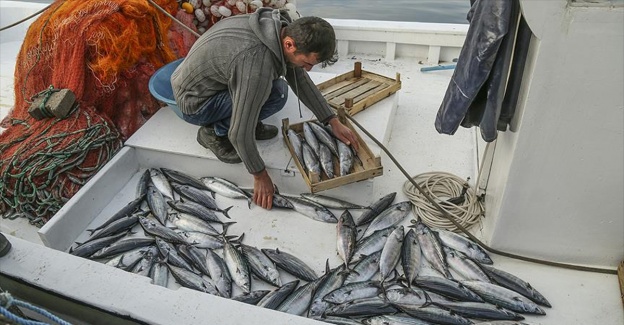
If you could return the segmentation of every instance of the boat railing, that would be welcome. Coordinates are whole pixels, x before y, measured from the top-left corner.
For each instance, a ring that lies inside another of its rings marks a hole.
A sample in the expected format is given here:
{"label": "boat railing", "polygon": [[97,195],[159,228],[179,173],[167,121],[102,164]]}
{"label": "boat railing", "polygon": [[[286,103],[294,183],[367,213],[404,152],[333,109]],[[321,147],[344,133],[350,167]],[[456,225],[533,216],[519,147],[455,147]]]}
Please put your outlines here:
{"label": "boat railing", "polygon": [[458,57],[464,42],[468,29],[469,24],[452,24],[382,21],[374,21],[339,19],[326,19],[334,27],[338,44],[338,53],[341,58],[360,54],[378,56],[386,61],[393,61],[398,58],[404,57],[409,58],[423,59],[424,64],[436,65],[442,62],[449,62]]}

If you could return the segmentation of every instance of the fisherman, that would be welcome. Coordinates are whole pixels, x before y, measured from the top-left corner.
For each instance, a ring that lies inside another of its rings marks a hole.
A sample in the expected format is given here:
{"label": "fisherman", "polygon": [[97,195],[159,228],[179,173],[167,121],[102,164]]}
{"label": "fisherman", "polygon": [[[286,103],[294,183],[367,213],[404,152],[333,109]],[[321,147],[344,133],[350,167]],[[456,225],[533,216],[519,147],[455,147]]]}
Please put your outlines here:
{"label": "fisherman", "polygon": [[271,8],[261,8],[252,14],[232,16],[215,24],[194,43],[187,56],[172,74],[171,81],[174,96],[182,117],[187,122],[199,126],[197,141],[216,155],[218,159],[226,163],[243,163],[254,178],[253,202],[266,209],[271,209],[274,190],[273,183],[259,154],[255,141],[274,138],[278,133],[277,127],[260,122],[281,110],[287,102],[288,84],[298,97],[315,115],[320,122],[330,126],[336,138],[357,149],[357,143],[354,133],[339,121],[307,73],[314,65],[321,63],[325,66],[336,62],[336,43],[334,30],[329,23],[319,17],[304,17],[292,21],[287,14]]}

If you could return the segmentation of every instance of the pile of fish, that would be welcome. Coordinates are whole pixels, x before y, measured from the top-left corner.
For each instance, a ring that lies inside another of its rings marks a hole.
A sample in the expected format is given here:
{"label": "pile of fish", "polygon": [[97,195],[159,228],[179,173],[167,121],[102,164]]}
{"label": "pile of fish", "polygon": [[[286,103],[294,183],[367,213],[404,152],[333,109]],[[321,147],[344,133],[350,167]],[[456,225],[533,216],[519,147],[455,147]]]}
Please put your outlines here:
{"label": "pile of fish", "polygon": [[344,176],[350,174],[354,165],[354,161],[357,157],[352,148],[333,136],[333,133],[315,121],[303,122],[303,140],[298,133],[291,129],[287,131],[288,138],[293,148],[296,158],[300,164],[309,174],[321,176],[321,169],[327,179],[331,179],[337,176]]}
{"label": "pile of fish", "polygon": [[[138,274],[151,277],[153,285],[170,286],[170,275],[181,286],[254,305],[303,316],[334,324],[398,325],[403,324],[488,324],[523,324],[524,314],[545,315],[544,307],[552,307],[546,298],[527,282],[495,267],[487,252],[466,237],[444,230],[431,228],[420,221],[408,218],[412,210],[410,201],[395,202],[396,193],[391,193],[366,206],[316,194],[303,194],[299,197],[276,194],[275,206],[291,209],[319,221],[336,224],[336,251],[327,252],[328,256],[339,255],[342,262],[332,267],[327,261],[325,273],[321,275],[295,255],[277,249],[261,248],[244,242],[244,235],[227,234],[228,227],[234,223],[229,214],[231,207],[222,208],[215,199],[220,196],[245,200],[251,205],[251,195],[228,180],[217,177],[194,178],[181,172],[165,168],[149,168],[143,173],[136,190],[136,198],[90,232],[88,239],[70,249],[71,254],[95,260]],[[343,211],[338,218],[330,209]]]}

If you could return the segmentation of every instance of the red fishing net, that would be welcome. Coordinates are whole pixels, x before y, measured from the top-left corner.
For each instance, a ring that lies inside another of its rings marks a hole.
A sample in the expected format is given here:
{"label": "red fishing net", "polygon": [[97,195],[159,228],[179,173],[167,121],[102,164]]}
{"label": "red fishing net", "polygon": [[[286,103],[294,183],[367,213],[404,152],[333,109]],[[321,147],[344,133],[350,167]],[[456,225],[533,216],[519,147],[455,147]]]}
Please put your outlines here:
{"label": "red fishing net", "polygon": [[[1,124],[7,128],[0,136],[0,213],[27,216],[34,222],[45,222],[101,167],[120,149],[122,143],[163,105],[153,98],[148,89],[149,78],[158,68],[188,52],[192,42],[179,40],[188,37],[189,31],[177,31],[170,33],[171,19],[146,0],[57,0],[28,29],[16,61],[15,76],[15,106]],[[65,120],[52,119],[34,120],[28,112],[33,96],[51,86],[58,89],[71,89],[75,94],[78,108]],[[161,8],[174,15],[179,10],[176,0],[154,0]]]}

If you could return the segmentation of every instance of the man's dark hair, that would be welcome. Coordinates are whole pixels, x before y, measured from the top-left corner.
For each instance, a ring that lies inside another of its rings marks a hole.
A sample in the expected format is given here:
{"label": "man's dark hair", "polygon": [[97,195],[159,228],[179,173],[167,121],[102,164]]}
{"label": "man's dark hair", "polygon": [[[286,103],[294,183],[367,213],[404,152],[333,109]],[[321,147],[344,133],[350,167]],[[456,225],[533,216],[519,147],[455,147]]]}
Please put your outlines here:
{"label": "man's dark hair", "polygon": [[288,36],[293,39],[297,48],[296,53],[301,53],[305,55],[312,53],[318,53],[318,62],[322,63],[322,67],[335,63],[338,59],[336,49],[336,39],[333,27],[326,21],[318,17],[309,16],[300,18],[291,23],[284,28],[284,37]]}

